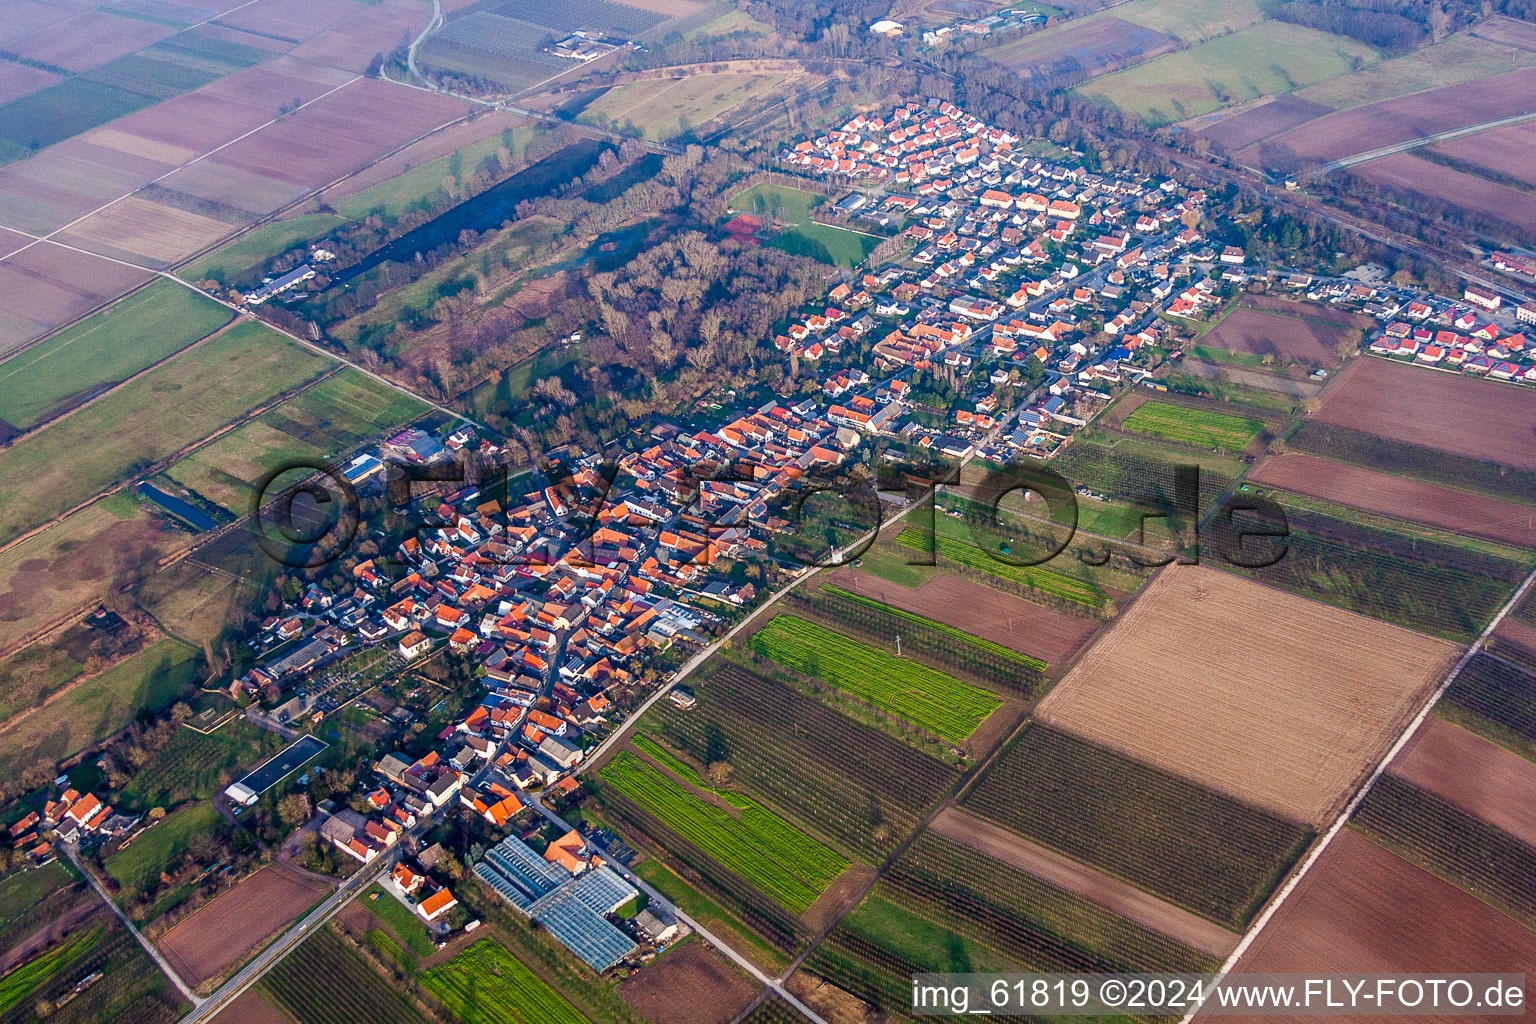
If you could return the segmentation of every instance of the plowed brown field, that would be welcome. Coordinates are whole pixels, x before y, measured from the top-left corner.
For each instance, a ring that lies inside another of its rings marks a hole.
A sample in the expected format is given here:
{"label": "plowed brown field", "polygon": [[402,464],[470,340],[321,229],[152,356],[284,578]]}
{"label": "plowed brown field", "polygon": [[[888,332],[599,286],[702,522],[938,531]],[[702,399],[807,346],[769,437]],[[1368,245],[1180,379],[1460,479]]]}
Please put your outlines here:
{"label": "plowed brown field", "polygon": [[1330,818],[1391,744],[1453,662],[1455,645],[1205,567],[1173,565],[1161,572],[1114,627],[1091,648],[1039,706],[1037,719],[1218,791],[1314,826]]}
{"label": "plowed brown field", "polygon": [[834,585],[909,612],[927,617],[1056,665],[1070,658],[1086,643],[1097,627],[1092,621],[1073,617],[941,572],[914,591],[850,568],[836,570],[828,579]]}
{"label": "plowed brown field", "polygon": [[325,888],[321,883],[303,877],[291,870],[274,864],[257,872],[177,924],[158,943],[161,953],[189,983],[195,986],[228,970],[314,903]]}
{"label": "plowed brown field", "polygon": [[1527,843],[1536,845],[1536,763],[1432,715],[1390,767],[1391,773],[1454,804]]}
{"label": "plowed brown field", "polygon": [[[1301,885],[1297,887],[1237,965],[1237,972],[1358,973],[1470,972],[1526,973],[1536,960],[1536,934],[1454,886],[1405,861],[1358,834],[1345,829],[1336,838]],[[1490,1017],[1437,1015],[1436,1022],[1486,1022]],[[1419,1017],[1374,1016],[1344,1019],[1379,1022],[1423,1020]],[[1304,1017],[1264,1016],[1264,1022],[1316,1020]]]}
{"label": "plowed brown field", "polygon": [[1387,474],[1300,453],[1288,452],[1271,456],[1247,477],[1250,481],[1374,513],[1403,519],[1446,530],[1527,547],[1536,547],[1536,505],[1523,505]]}
{"label": "plowed brown field", "polygon": [[1325,393],[1323,406],[1314,417],[1318,421],[1461,456],[1506,464],[1523,469],[1536,469],[1536,391],[1373,358],[1357,359]]}

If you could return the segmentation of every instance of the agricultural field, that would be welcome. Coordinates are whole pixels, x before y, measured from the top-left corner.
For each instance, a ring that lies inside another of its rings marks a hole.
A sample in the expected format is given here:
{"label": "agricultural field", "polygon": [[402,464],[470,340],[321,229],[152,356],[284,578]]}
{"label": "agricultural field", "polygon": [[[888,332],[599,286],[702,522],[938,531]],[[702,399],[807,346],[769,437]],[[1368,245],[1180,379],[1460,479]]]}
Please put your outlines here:
{"label": "agricultural field", "polygon": [[1196,510],[1201,513],[1210,509],[1224,489],[1246,469],[1242,462],[1228,455],[1186,450],[1176,452],[1153,441],[1091,428],[1077,434],[1052,461],[1051,466],[1075,486],[1082,486],[1124,501],[1158,507],[1177,508],[1177,469],[1184,466],[1197,466],[1200,471]]}
{"label": "agricultural field", "polygon": [[1536,759],[1536,674],[1487,653],[1478,653],[1453,682],[1437,709],[1439,713],[1492,740]]}
{"label": "agricultural field", "polygon": [[61,906],[73,905],[76,896],[83,895],[83,890],[77,889],[78,879],[73,868],[57,860],[36,869],[14,871],[0,881],[0,941],[8,950],[32,928],[60,914]]}
{"label": "agricultural field", "polygon": [[[1164,569],[1126,614],[1079,661],[1036,711],[1041,722],[1282,816],[1315,826],[1330,819],[1452,666],[1457,649],[1449,644],[1203,567],[1176,565]],[[1241,638],[1241,642],[1211,643],[1196,638]]]}
{"label": "agricultural field", "polygon": [[211,832],[222,825],[223,820],[211,802],[200,802],[175,811],[136,837],[131,843],[109,857],[104,864],[105,871],[120,886],[120,901],[133,899],[185,854],[193,837]]}
{"label": "agricultural field", "polygon": [[1270,456],[1247,477],[1250,482],[1389,517],[1411,521],[1439,529],[1526,548],[1536,548],[1536,505],[1523,505],[1468,491],[1461,491],[1297,452],[1286,452]]}
{"label": "agricultural field", "polygon": [[[1365,66],[1355,72],[1300,90],[1299,98],[1342,110],[1423,91],[1453,86],[1536,66],[1536,49],[1530,45],[1530,24],[1496,16],[1435,43]],[[1508,34],[1497,31],[1501,26],[1514,27],[1516,32]],[[1493,119],[1478,117],[1474,121]]]}
{"label": "agricultural field", "polygon": [[876,236],[839,227],[814,223],[805,223],[779,234],[769,244],[790,253],[811,258],[835,266],[850,269],[861,264],[883,239]]}
{"label": "agricultural field", "polygon": [[[914,552],[936,555],[940,565],[948,563],[1035,591],[1069,605],[1079,605],[1087,609],[1103,609],[1108,605],[1109,596],[1101,586],[1046,565],[1015,565],[992,556],[990,551],[977,546],[970,531],[947,516],[936,519],[937,537],[918,527],[906,527],[897,538],[898,543]],[[999,554],[1008,555],[1000,546]]]}
{"label": "agricultural field", "polygon": [[1303,99],[1294,93],[1285,93],[1256,101],[1235,112],[1224,111],[1186,122],[1187,127],[1200,132],[1219,151],[1232,153],[1334,111],[1333,107]]}
{"label": "agricultural field", "polygon": [[1514,228],[1516,237],[1536,236],[1536,197],[1526,190],[1515,188],[1426,159],[1413,153],[1399,153],[1354,166],[1349,173],[1389,192],[1406,193],[1444,202],[1459,209]]}
{"label": "agricultural field", "polygon": [[605,783],[652,814],[692,844],[797,914],[804,912],[847,866],[847,861],[747,797],[729,792],[716,794],[729,810],[699,796],[633,755],[623,751],[598,773]]}
{"label": "agricultural field", "polygon": [[1139,406],[1124,422],[1125,429],[1183,443],[1235,452],[1241,452],[1257,437],[1264,425],[1261,421],[1220,413],[1189,408],[1165,402],[1149,401]]}
{"label": "agricultural field", "polygon": [[730,198],[730,210],[748,213],[762,218],[766,221],[778,221],[786,224],[799,225],[810,220],[814,209],[827,200],[820,194],[786,186],[765,183],[761,183],[744,190]]}
{"label": "agricultural field", "polygon": [[421,982],[463,1024],[584,1024],[585,1019],[565,999],[494,940],[485,939],[477,942],[451,960],[424,973]]}
{"label": "agricultural field", "polygon": [[1238,962],[1237,972],[1277,972],[1342,971],[1373,973],[1410,973],[1422,971],[1520,971],[1536,957],[1536,934],[1446,881],[1406,861],[1348,828],[1337,837]]}
{"label": "agricultural field", "polygon": [[705,678],[695,680],[700,706],[685,713],[662,702],[643,720],[643,730],[701,765],[725,758],[733,767],[736,784],[760,794],[785,813],[816,828],[876,864],[957,779],[957,769],[883,733],[859,725],[789,686],[729,664],[719,664]]}
{"label": "agricultural field", "polygon": [[628,1004],[650,1020],[663,1020],[671,1024],[730,1024],[763,992],[760,984],[702,940],[696,939],[677,946],[621,983],[618,990]]}
{"label": "agricultural field", "polygon": [[1332,368],[1341,362],[1344,353],[1356,351],[1362,338],[1360,331],[1371,326],[1368,322],[1340,317],[1324,307],[1270,300],[1260,309],[1241,304],[1201,339],[1201,347],[1216,349],[1281,365],[1299,364],[1312,367]]}
{"label": "agricultural field", "polygon": [[[40,242],[6,257],[0,264],[0,354],[7,354],[54,329],[60,328],[150,279],[150,272],[47,242]],[[0,206],[4,206],[4,184],[0,181]]]}
{"label": "agricultural field", "polygon": [[1143,888],[1164,899],[1226,926],[1239,927],[1250,919],[1311,838],[1311,831],[1297,823],[1043,726],[1031,725],[983,774],[962,798],[963,807],[1035,842]]}
{"label": "agricultural field", "polygon": [[[1469,459],[1494,462],[1521,470],[1536,470],[1536,447],[1529,443],[1536,426],[1536,392],[1514,386],[1437,372],[1378,358],[1361,358],[1352,363],[1328,392],[1323,407],[1310,419],[1320,424],[1360,432]],[[1473,418],[1458,414],[1469,407],[1485,410],[1487,415]]]}
{"label": "agricultural field", "polygon": [[[1242,164],[1282,172],[1323,163],[1437,133],[1525,112],[1536,94],[1536,66],[1515,71],[1367,103],[1321,117],[1240,150],[1233,157]],[[1326,98],[1307,96],[1335,107]]]}
{"label": "agricultural field", "polygon": [[1053,31],[1032,34],[1016,42],[985,51],[987,59],[1008,68],[1024,78],[1046,77],[1070,69],[1080,69],[1092,78],[1120,68],[1130,67],[1174,50],[1178,44],[1171,36],[1110,16],[1106,16],[1094,20],[1072,21]]}
{"label": "agricultural field", "polygon": [[[382,1020],[398,1024],[426,1024],[426,1019],[405,995],[368,965],[328,928],[322,928],[274,967],[257,985],[297,1024],[379,1024]],[[474,1019],[463,1024],[479,1024]]]}
{"label": "agricultural field", "polygon": [[[1281,507],[1287,530],[1283,540],[1237,536],[1226,515],[1211,519],[1201,539],[1205,550],[1230,563],[1231,570],[1272,586],[1455,642],[1470,642],[1496,613],[1532,567],[1530,553],[1473,538],[1375,517],[1323,502],[1275,491],[1267,496]],[[1250,527],[1275,525],[1270,513],[1254,513]]]}
{"label": "agricultural field", "polygon": [[[173,1024],[189,1007],[128,932],[103,912],[98,912],[76,927],[60,944],[0,980],[0,1001],[6,1008],[5,1019],[15,1021],[36,1020],[35,1007],[44,1000],[55,1007],[46,1019],[62,1024]],[[99,971],[102,977],[74,998],[67,998],[80,980]]]}
{"label": "agricultural field", "polygon": [[1428,151],[1446,157],[1463,168],[1504,183],[1536,187],[1536,169],[1531,166],[1528,156],[1536,142],[1536,127],[1527,122],[1500,128],[1491,129],[1429,146]]}
{"label": "agricultural field", "polygon": [[244,320],[62,420],[0,452],[0,474],[25,485],[9,489],[0,498],[0,540],[6,540],[120,482],[136,470],[205,437],[272,396],[310,380],[331,365],[324,358],[301,349],[259,323]]}
{"label": "agricultural field", "polygon": [[712,121],[758,96],[767,95],[789,76],[776,72],[727,72],[716,74],[695,74],[670,82],[645,80],[613,87],[583,109],[577,119],[594,125],[632,127],[648,140],[667,141]]}
{"label": "agricultural field", "polygon": [[[1243,30],[1263,19],[1264,14],[1255,0],[1134,0],[1115,6],[1113,17],[1174,37],[1183,45],[1190,45]],[[1088,22],[1106,15],[1088,15],[1083,21]]]}
{"label": "agricultural field", "polygon": [[142,710],[158,710],[170,704],[196,678],[197,662],[194,650],[172,639],[161,639],[89,680],[75,684],[41,707],[10,720],[0,731],[0,766],[18,772],[30,764],[60,760],[127,727]]}
{"label": "agricultural field", "polygon": [[192,985],[196,987],[227,972],[326,894],[325,886],[274,863],[261,869],[177,923],[159,939],[158,947],[177,972]]}
{"label": "agricultural field", "polygon": [[266,474],[301,461],[328,462],[357,445],[428,411],[427,405],[349,367],[185,457],[166,470],[167,478],[233,513],[245,514],[258,496],[254,485]]}
{"label": "agricultural field", "polygon": [[230,320],[230,312],[196,292],[167,281],[159,281],[69,329],[0,364],[0,431],[7,425],[23,431],[209,335]]}
{"label": "agricultural field", "polygon": [[203,733],[187,727],[179,728],[169,742],[148,762],[134,773],[130,783],[122,792],[121,800],[132,808],[147,809],[157,806],[174,806],[186,801],[211,798],[223,788],[219,783],[220,772],[228,772],[238,777],[242,768],[256,764],[285,745],[280,735],[259,728],[243,718],[236,718],[212,733]]}
{"label": "agricultural field", "polygon": [[868,646],[815,623],[789,615],[777,615],[747,641],[753,650],[811,679],[824,682],[956,744],[968,737],[1002,702],[985,691],[962,683],[947,675]]}
{"label": "agricultural field", "polygon": [[[1381,777],[1351,819],[1351,825],[1408,861],[1425,868],[1528,926],[1536,925],[1536,846],[1495,826],[1452,801],[1390,773]],[[1507,752],[1505,756],[1522,765],[1527,763]],[[1461,770],[1481,766],[1475,761]]]}
{"label": "agricultural field", "polygon": [[937,573],[915,590],[895,586],[867,573],[844,568],[831,575],[831,583],[907,612],[926,616],[1013,651],[1021,651],[1050,665],[1066,661],[1076,653],[1093,633],[1093,623],[1078,617],[1070,616],[944,573]]}
{"label": "agricultural field", "polygon": [[1212,957],[1224,957],[1238,944],[1235,932],[1158,898],[1137,887],[1028,840],[993,823],[952,806],[941,810],[930,826],[931,831],[966,848],[1062,890],[1092,900],[1095,904],[1136,924]]}
{"label": "agricultural field", "polygon": [[1218,37],[1098,79],[1077,89],[1080,93],[1156,125],[1183,120],[1234,104],[1320,82],[1351,71],[1357,62],[1375,59],[1378,52],[1364,43],[1286,22],[1264,21],[1238,32]]}
{"label": "agricultural field", "polygon": [[1536,848],[1536,810],[1526,796],[1536,789],[1536,764],[1439,717],[1429,717],[1390,767],[1392,774],[1403,781],[1457,807],[1522,842]]}

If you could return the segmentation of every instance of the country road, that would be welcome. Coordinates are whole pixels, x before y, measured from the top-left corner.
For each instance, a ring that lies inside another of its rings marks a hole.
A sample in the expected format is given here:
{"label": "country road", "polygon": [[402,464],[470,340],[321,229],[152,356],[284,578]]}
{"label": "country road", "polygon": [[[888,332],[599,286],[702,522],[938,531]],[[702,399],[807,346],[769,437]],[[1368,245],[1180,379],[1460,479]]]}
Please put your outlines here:
{"label": "country road", "polygon": [[1536,112],[1527,112],[1428,135],[1357,154],[1324,164],[1305,172],[1305,177],[1322,177],[1334,171],[1386,157],[1438,142],[1445,141],[1497,128],[1519,124],[1536,118]]}

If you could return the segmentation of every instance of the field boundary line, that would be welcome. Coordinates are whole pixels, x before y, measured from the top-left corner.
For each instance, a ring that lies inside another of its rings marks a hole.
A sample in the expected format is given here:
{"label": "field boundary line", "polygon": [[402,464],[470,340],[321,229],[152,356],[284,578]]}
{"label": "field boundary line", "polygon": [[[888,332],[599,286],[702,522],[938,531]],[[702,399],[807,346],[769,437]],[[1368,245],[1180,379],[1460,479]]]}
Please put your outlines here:
{"label": "field boundary line", "polygon": [[[1536,581],[1536,570],[1532,570],[1514,593],[1460,658],[1384,755],[1365,782],[1340,812],[1334,821],[1256,918],[1215,976],[1212,987],[1220,983],[1233,969],[1285,901],[1299,886],[1368,795],[1374,785],[1417,732],[1441,698],[1469,663],[1482,649],[1487,640],[1509,612],[1519,605]],[[1199,1012],[1198,1008],[1181,1018],[1180,1024],[1190,1024]]]}

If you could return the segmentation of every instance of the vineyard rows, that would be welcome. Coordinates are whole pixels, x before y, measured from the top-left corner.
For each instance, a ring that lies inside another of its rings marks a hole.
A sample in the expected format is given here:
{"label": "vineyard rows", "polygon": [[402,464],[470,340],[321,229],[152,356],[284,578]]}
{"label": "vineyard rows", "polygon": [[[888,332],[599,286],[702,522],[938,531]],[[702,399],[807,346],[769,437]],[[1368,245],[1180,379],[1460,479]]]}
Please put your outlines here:
{"label": "vineyard rows", "polygon": [[905,1020],[911,1005],[911,978],[923,971],[921,967],[840,925],[807,958],[805,966],[814,973],[883,1012]]}
{"label": "vineyard rows", "polygon": [[1500,909],[1530,927],[1536,927],[1536,848],[1392,774],[1382,775],[1352,818],[1352,824],[1386,847]]}
{"label": "vineyard rows", "polygon": [[857,603],[844,600],[840,588],[827,586],[809,593],[795,591],[789,597],[788,602],[797,612],[854,636],[884,645],[900,635],[905,655],[1027,698],[1034,697],[1044,679],[1044,662],[1016,654],[1043,667],[1038,670],[1031,665],[994,655],[983,649],[956,642],[943,631],[953,628],[931,629],[922,620],[861,597]]}
{"label": "vineyard rows", "polygon": [[885,879],[894,901],[920,916],[937,921],[971,939],[993,947],[1023,965],[1040,971],[1144,971],[1198,972],[1216,969],[1216,962],[1174,940],[1144,928],[1099,906],[936,834],[925,831],[893,867]]}
{"label": "vineyard rows", "polygon": [[1401,438],[1385,439],[1353,429],[1305,420],[1289,439],[1288,445],[1297,450],[1388,473],[1411,476],[1459,489],[1472,490],[1527,503],[1536,492],[1536,472],[1511,468],[1491,461],[1476,460],[1406,443]]}
{"label": "vineyard rows", "polygon": [[612,788],[605,787],[600,793],[604,815],[615,821],[638,847],[678,868],[678,874],[707,896],[717,901],[781,952],[789,953],[799,948],[803,937],[799,921],[750,884],[671,829],[649,811]]}
{"label": "vineyard rows", "polygon": [[900,609],[830,584],[823,584],[819,589],[820,593],[862,606],[874,612],[920,626],[926,632],[936,633],[943,641],[961,644],[1006,662],[1025,667],[1036,673],[1043,673],[1048,665],[1041,660],[935,620]]}
{"label": "vineyard rows", "polygon": [[738,782],[770,799],[773,805],[803,822],[808,822],[878,863],[959,777],[953,768],[883,734],[858,725],[795,689],[726,663],[698,683],[700,706],[685,713],[662,703],[647,719],[669,746],[701,763],[728,758]]}
{"label": "vineyard rows", "polygon": [[802,913],[848,865],[843,858],[752,801],[743,799],[731,801],[739,805],[735,814],[701,800],[629,752],[623,751],[599,772],[602,780],[639,805],[720,863],[775,898],[794,913]]}
{"label": "vineyard rows", "polygon": [[1094,609],[1102,608],[1109,599],[1103,590],[1093,584],[1038,565],[1020,566],[1001,561],[971,543],[943,536],[943,532],[935,539],[915,526],[902,531],[898,538],[899,544],[914,550],[924,552],[936,551],[939,559],[970,568],[1057,598]]}
{"label": "vineyard rows", "polygon": [[[1470,641],[1503,603],[1524,573],[1519,565],[1490,555],[1288,507],[1288,532],[1282,557],[1273,565],[1256,569],[1237,569],[1258,581],[1394,623],[1459,642]],[[1226,516],[1215,516],[1201,539],[1207,551],[1237,550],[1239,542],[1231,537]]]}
{"label": "vineyard rows", "polygon": [[808,1019],[781,997],[770,991],[764,1000],[743,1019],[739,1024],[808,1024]]}
{"label": "vineyard rows", "polygon": [[49,1024],[173,1024],[189,1006],[172,989],[168,981],[125,929],[115,928],[103,937],[100,928],[92,928],[90,948],[78,959],[54,972],[25,998],[0,1015],[0,1023],[13,1024],[38,1020],[33,1006],[40,997],[56,1002],[83,978],[99,971],[103,975],[82,993],[56,1009],[48,1018]]}
{"label": "vineyard rows", "polygon": [[790,615],[778,615],[749,639],[749,647],[810,679],[820,680],[952,742],[960,743],[1002,704],[994,695],[933,669],[868,646],[807,620]]}
{"label": "vineyard rows", "polygon": [[321,929],[273,967],[259,985],[299,1024],[428,1024],[418,1009],[352,951],[329,929]]}
{"label": "vineyard rows", "polygon": [[1529,739],[1536,740],[1536,675],[1484,653],[1480,653],[1472,659],[1446,692],[1446,699]]}
{"label": "vineyard rows", "polygon": [[448,962],[425,973],[421,981],[462,1024],[585,1024],[584,1018],[552,988],[497,943],[490,940],[480,940]]}
{"label": "vineyard rows", "polygon": [[1312,837],[1305,827],[1040,725],[1031,725],[979,779],[963,800],[969,809],[1033,840],[1121,878],[1229,927],[1244,925]]}

